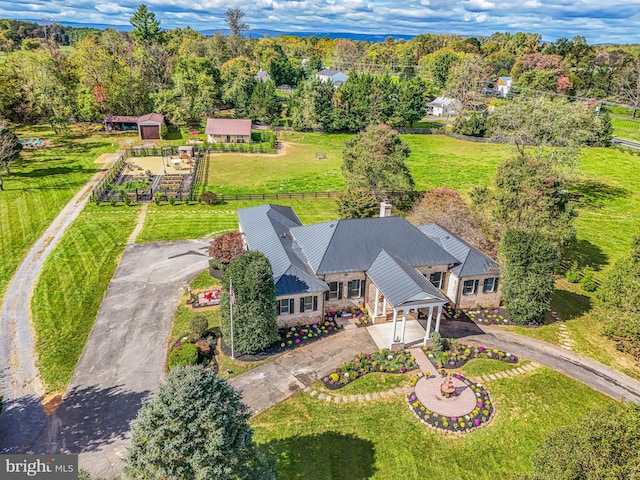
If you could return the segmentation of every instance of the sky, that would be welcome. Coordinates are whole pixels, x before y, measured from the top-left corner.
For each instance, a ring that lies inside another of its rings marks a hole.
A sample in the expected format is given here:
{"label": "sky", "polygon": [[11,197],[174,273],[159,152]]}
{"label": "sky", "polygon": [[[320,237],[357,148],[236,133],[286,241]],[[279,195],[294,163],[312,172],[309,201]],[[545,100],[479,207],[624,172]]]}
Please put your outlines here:
{"label": "sky", "polygon": [[[166,29],[189,26],[197,30],[210,30],[225,29],[224,19],[227,8],[241,8],[246,14],[244,21],[254,29],[270,29],[294,34],[298,32],[338,32],[416,35],[422,33],[454,33],[464,35],[488,36],[497,31],[514,33],[518,31],[538,33],[547,41],[579,35],[584,36],[590,44],[615,43],[640,43],[640,0],[427,0],[237,0],[233,2],[217,0],[147,0],[146,4],[161,22],[161,26]],[[0,18],[37,20],[46,19],[55,21],[129,26],[128,20],[141,2],[121,0],[42,0],[0,0]]]}

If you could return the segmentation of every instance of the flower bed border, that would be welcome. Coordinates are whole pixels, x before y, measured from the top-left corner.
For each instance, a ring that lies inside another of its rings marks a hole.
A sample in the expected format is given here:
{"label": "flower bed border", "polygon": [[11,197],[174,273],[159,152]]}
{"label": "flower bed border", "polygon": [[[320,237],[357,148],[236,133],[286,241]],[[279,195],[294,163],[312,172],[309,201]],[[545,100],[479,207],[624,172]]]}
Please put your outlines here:
{"label": "flower bed border", "polygon": [[[219,372],[219,364],[216,358],[216,351],[217,339],[218,337],[213,330],[207,330],[203,335],[194,341],[188,341],[184,339],[191,339],[191,336],[187,334],[183,335],[174,343],[170,345],[167,354],[167,358],[165,361],[165,368],[169,369],[166,364],[170,353],[175,349],[184,344],[190,343],[195,344],[201,340],[205,340],[209,343],[210,349],[208,355],[203,354],[198,347],[198,361],[197,365],[201,366],[206,369],[212,370],[215,375]],[[201,362],[207,358],[209,362],[205,364]]]}
{"label": "flower bed border", "polygon": [[[470,413],[466,414],[462,417],[464,421],[464,426],[456,428],[455,425],[459,425],[458,417],[453,417],[439,414],[430,410],[419,400],[415,394],[415,386],[418,380],[426,375],[420,372],[410,381],[411,391],[406,397],[407,404],[412,412],[420,422],[442,433],[459,435],[469,433],[487,425],[495,418],[497,411],[489,393],[482,384],[473,382],[467,378],[460,374],[455,374],[457,378],[474,390],[476,397],[480,399],[482,407],[478,406]],[[484,421],[480,419],[476,418],[481,408],[485,408],[488,412]],[[475,423],[477,419],[481,423]],[[442,425],[445,421],[447,425]]]}
{"label": "flower bed border", "polygon": [[[463,345],[459,345],[457,350],[464,352],[464,355],[458,355],[457,351],[453,352],[456,355],[451,355],[452,349],[450,348],[442,353],[450,359],[445,363],[441,364],[436,364],[437,360],[436,355],[430,347],[424,346],[422,349],[432,363],[439,369],[454,369],[462,367],[471,360],[476,358],[480,358],[499,361],[510,364],[517,364],[519,360],[517,356],[511,354],[497,349],[489,349],[483,346]],[[456,360],[451,360],[454,356]],[[469,350],[468,354],[465,352]]]}
{"label": "flower bed border", "polygon": [[[340,332],[343,330],[343,326],[332,320],[326,320],[323,322],[318,322],[311,324],[288,327],[283,327],[279,329],[279,339],[261,351],[253,354],[248,354],[235,351],[235,359],[240,361],[249,362],[263,361],[275,355],[307,345]],[[224,342],[224,338],[221,338],[221,349],[229,358],[231,354],[231,348]],[[313,330],[313,336],[309,338],[308,334],[298,335],[301,330]],[[288,338],[293,338],[289,344],[285,334],[294,335]],[[300,338],[300,342],[295,342],[295,338]],[[318,325],[319,328],[313,329],[313,325]],[[285,346],[282,346],[283,342]]]}
{"label": "flower bed border", "polygon": [[[338,390],[351,383],[371,373],[387,373],[392,375],[401,374],[412,371],[418,368],[417,362],[408,350],[402,350],[398,352],[393,352],[387,349],[383,349],[371,354],[367,354],[359,353],[353,361],[346,364],[342,367],[333,372],[322,379],[324,386],[330,390]],[[346,366],[353,363],[367,364],[367,370],[358,375],[351,381],[344,383],[331,380],[331,376],[336,374],[340,375],[340,373]],[[397,355],[399,352],[408,357],[407,361],[397,370],[384,367],[374,360],[371,360],[371,356],[378,354],[386,358],[391,355]]]}

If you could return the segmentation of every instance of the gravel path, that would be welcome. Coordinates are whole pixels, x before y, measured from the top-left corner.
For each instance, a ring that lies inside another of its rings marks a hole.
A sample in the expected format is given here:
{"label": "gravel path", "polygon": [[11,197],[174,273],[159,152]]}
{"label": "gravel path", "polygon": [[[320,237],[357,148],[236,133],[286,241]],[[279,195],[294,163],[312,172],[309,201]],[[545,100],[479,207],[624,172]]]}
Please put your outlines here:
{"label": "gravel path", "polygon": [[44,423],[45,417],[41,402],[44,389],[39,377],[34,346],[34,333],[32,328],[30,306],[32,294],[44,262],[64,233],[81,212],[88,200],[91,191],[111,165],[120,155],[114,154],[101,170],[92,177],[79,193],[74,196],[30,250],[8,286],[0,317],[0,388],[5,406],[0,417],[0,443],[3,453],[25,452]]}

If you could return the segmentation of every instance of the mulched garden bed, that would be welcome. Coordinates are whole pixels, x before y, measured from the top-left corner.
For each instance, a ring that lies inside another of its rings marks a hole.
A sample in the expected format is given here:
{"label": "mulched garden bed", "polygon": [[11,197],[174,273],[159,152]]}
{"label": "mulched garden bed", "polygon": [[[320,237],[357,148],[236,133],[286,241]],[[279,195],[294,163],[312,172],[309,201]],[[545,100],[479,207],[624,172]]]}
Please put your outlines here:
{"label": "mulched garden bed", "polygon": [[326,388],[333,390],[339,389],[359,378],[369,373],[377,372],[381,372],[393,374],[401,374],[418,368],[414,357],[407,351],[399,351],[393,352],[389,350],[380,350],[371,354],[358,354],[353,361],[346,363],[339,369],[322,379]]}
{"label": "mulched garden bed", "polygon": [[209,331],[198,338],[194,338],[188,335],[184,335],[181,339],[172,345],[169,353],[182,345],[189,343],[195,344],[198,350],[198,357],[197,364],[201,365],[217,374],[219,370],[219,366],[215,358],[217,339],[215,334],[213,331]]}
{"label": "mulched garden bed", "polygon": [[448,304],[446,304],[443,312],[446,318],[457,320],[465,320],[480,324],[503,325],[512,325],[512,322],[510,322],[508,314],[503,307],[495,308],[459,309],[454,309]]}
{"label": "mulched garden bed", "polygon": [[[337,333],[342,330],[342,326],[338,324],[333,320],[328,320],[308,325],[289,327],[279,329],[279,339],[268,347],[261,351],[253,354],[247,354],[239,352],[234,352],[236,360],[248,362],[262,361],[274,355],[288,351],[299,347],[304,346],[331,335]],[[221,349],[227,356],[231,356],[231,349],[222,338],[221,345]]]}
{"label": "mulched garden bed", "polygon": [[[419,420],[431,427],[445,432],[458,433],[466,433],[486,425],[491,419],[495,411],[493,403],[487,390],[480,384],[476,384],[460,374],[455,374],[456,378],[460,380],[472,389],[477,398],[476,407],[468,414],[459,417],[442,415],[430,410],[416,397],[415,393],[408,394],[407,399],[410,408]],[[423,374],[421,372],[411,380],[410,386],[414,387]]]}
{"label": "mulched garden bed", "polygon": [[508,352],[504,352],[497,349],[490,349],[483,346],[462,345],[454,341],[449,340],[450,344],[448,349],[442,352],[435,351],[432,347],[423,346],[423,350],[428,357],[430,361],[440,369],[453,369],[460,368],[470,360],[476,358],[492,359],[512,364],[518,363],[518,358]]}

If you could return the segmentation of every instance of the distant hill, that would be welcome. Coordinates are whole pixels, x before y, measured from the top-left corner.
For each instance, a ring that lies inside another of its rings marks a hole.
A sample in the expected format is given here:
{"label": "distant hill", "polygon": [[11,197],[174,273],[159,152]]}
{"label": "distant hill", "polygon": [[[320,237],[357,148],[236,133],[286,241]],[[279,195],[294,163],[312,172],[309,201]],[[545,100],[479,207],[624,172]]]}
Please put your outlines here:
{"label": "distant hill", "polygon": [[[382,42],[388,37],[408,40],[414,38],[416,35],[388,34],[368,34],[345,32],[289,32],[265,29],[251,29],[243,35],[251,38],[274,37],[285,35],[289,35],[301,37],[308,37],[312,36],[323,37],[334,39],[343,38],[360,41]],[[62,22],[58,23],[75,28],[93,28],[103,30],[109,27],[119,31],[132,31],[132,26],[128,24],[118,25],[111,25],[90,23],[68,22]],[[209,36],[215,34],[218,30],[222,35],[227,35],[231,32],[227,29],[208,29],[204,30],[199,30],[201,34]],[[36,20],[26,20],[36,23]]]}

